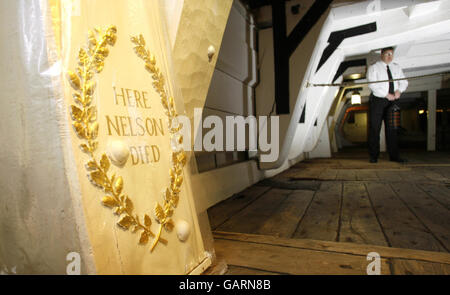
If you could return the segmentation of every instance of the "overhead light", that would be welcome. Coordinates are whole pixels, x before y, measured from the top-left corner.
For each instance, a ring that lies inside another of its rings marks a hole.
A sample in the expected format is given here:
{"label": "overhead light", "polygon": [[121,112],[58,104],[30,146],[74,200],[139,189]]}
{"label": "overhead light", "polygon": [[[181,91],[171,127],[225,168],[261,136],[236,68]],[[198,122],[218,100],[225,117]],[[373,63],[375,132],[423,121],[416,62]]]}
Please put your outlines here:
{"label": "overhead light", "polygon": [[343,77],[344,82],[345,81],[354,80],[358,80],[364,78],[365,78],[365,74],[361,73],[352,73],[354,74],[350,74]]}
{"label": "overhead light", "polygon": [[419,114],[422,114],[426,111],[422,109],[420,111],[419,109]]}
{"label": "overhead light", "polygon": [[357,91],[353,91],[355,92],[352,92],[351,100],[351,104],[361,104],[361,96],[359,92]]}

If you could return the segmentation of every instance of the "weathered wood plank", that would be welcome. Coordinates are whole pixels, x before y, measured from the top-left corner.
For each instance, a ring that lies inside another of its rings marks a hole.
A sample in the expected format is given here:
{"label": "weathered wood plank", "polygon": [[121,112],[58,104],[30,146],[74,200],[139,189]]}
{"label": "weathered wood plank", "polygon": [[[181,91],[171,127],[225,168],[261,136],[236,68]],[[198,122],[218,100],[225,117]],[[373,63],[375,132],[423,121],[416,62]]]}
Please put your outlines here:
{"label": "weathered wood plank", "polygon": [[228,271],[224,274],[227,275],[281,275],[286,273],[281,273],[271,272],[263,270],[260,270],[252,268],[242,267],[243,266],[228,265]]}
{"label": "weathered wood plank", "polygon": [[310,203],[314,193],[313,191],[305,190],[296,190],[287,197],[270,218],[266,220],[262,226],[254,233],[270,235],[289,238],[295,231],[300,220],[305,213],[306,209]]}
{"label": "weathered wood plank", "polygon": [[340,180],[349,181],[357,180],[356,171],[352,169],[338,169],[338,174],[337,172],[336,180]]}
{"label": "weathered wood plank", "polygon": [[357,179],[357,180],[374,181],[378,181],[379,179],[375,170],[362,169],[358,171],[356,175]]}
{"label": "weathered wood plank", "polygon": [[[215,248],[217,256],[225,259],[229,265],[233,265],[264,270],[271,272],[277,272],[298,275],[304,275],[308,274],[312,275],[325,274],[357,274],[362,275],[367,274],[367,267],[370,262],[367,261],[366,256],[344,254],[333,252],[317,251],[305,249],[299,249],[274,245],[250,243],[246,242],[217,239],[215,241]],[[389,266],[386,259],[381,258],[381,274],[390,274]]]}
{"label": "weathered wood plank", "polygon": [[450,173],[450,165],[448,164],[444,166],[437,166],[439,165],[433,166],[432,165],[431,170],[441,175],[442,177],[448,179],[445,181],[449,181]]}
{"label": "weathered wood plank", "polygon": [[397,183],[391,187],[397,194],[423,223],[427,228],[431,230],[436,238],[442,243],[446,250],[450,249],[450,215],[448,210],[414,185],[410,183]]}
{"label": "weathered wood plank", "polygon": [[401,200],[397,196],[389,184],[369,182],[366,185],[369,195],[371,201],[380,223],[386,236],[392,247],[415,249],[434,251],[446,251],[436,239],[435,239]]}
{"label": "weathered wood plank", "polygon": [[270,190],[270,187],[258,186],[252,186],[239,193],[234,195],[231,197],[208,209],[208,215],[210,223],[212,229],[215,229],[224,222],[263,194]]}
{"label": "weathered wood plank", "polygon": [[358,244],[352,243],[323,241],[307,239],[291,239],[262,235],[235,233],[214,231],[213,235],[215,239],[223,239],[246,242],[283,246],[302,249],[307,249],[319,251],[323,251],[343,253],[358,255],[366,255],[371,252],[375,252],[379,253],[381,257],[388,258],[393,258],[442,263],[450,265],[450,254],[445,252],[438,252],[388,247],[373,245]]}
{"label": "weathered wood plank", "polygon": [[402,174],[402,177],[403,181],[410,182],[415,182],[415,183],[419,182],[421,183],[426,182],[430,182],[430,180],[424,176],[422,169],[422,168],[417,167],[413,167],[411,170],[404,174]]}
{"label": "weathered wood plank", "polygon": [[304,238],[322,240],[329,240],[333,241],[336,240],[339,223],[340,206],[342,189],[342,183],[338,182],[322,182],[320,189],[316,192],[311,204],[293,236],[295,238]]}
{"label": "weathered wood plank", "polygon": [[423,190],[443,206],[447,209],[450,210],[450,188],[444,185],[428,184],[417,184],[417,186]]}
{"label": "weathered wood plank", "polygon": [[403,180],[401,176],[399,175],[400,171],[384,170],[380,170],[376,172],[376,173],[379,179],[382,181],[390,182],[395,181],[401,181]]}
{"label": "weathered wood plank", "polygon": [[313,167],[315,168],[296,169],[289,173],[284,174],[284,176],[289,176],[287,177],[298,179],[318,179],[319,175],[323,172],[324,168],[318,167]]}
{"label": "weathered wood plank", "polygon": [[363,244],[388,246],[369,200],[367,191],[363,183],[359,182],[344,182],[342,211],[341,216],[341,224],[339,236],[339,241],[351,242]]}
{"label": "weathered wood plank", "polygon": [[225,231],[232,231],[246,233],[255,233],[272,215],[292,191],[290,190],[276,189],[272,189],[253,202],[252,205],[245,208],[236,214],[218,227],[218,230]]}
{"label": "weathered wood plank", "polygon": [[391,260],[394,275],[450,275],[450,265],[446,264],[419,261],[411,260],[397,259]]}
{"label": "weathered wood plank", "polygon": [[423,170],[425,177],[427,177],[429,180],[442,182],[446,182],[449,180],[448,176],[441,175],[441,174],[435,171],[436,167],[424,167]]}
{"label": "weathered wood plank", "polygon": [[321,180],[335,180],[337,176],[338,171],[335,169],[324,169],[321,174],[320,174],[318,178]]}

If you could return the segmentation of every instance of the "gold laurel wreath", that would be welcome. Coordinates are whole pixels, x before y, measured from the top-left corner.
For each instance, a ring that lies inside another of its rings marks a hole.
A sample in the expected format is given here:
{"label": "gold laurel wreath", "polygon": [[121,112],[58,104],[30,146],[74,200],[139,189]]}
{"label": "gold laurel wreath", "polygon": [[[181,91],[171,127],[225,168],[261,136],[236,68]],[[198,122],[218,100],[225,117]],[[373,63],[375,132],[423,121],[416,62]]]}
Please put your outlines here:
{"label": "gold laurel wreath", "polygon": [[[103,190],[106,194],[101,201],[104,206],[113,209],[113,213],[119,216],[118,225],[125,230],[130,230],[134,233],[141,231],[139,243],[144,245],[148,243],[150,237],[154,237],[151,253],[159,241],[167,245],[167,241],[161,237],[162,227],[171,232],[174,226],[171,216],[178,203],[180,190],[183,179],[181,174],[186,161],[186,156],[183,150],[172,152],[172,166],[170,170],[170,184],[164,194],[164,206],[160,206],[157,202],[154,211],[156,220],[159,224],[157,236],[151,231],[152,219],[145,213],[142,224],[138,215],[133,213],[134,208],[132,200],[123,191],[124,183],[123,178],[113,173],[110,177],[108,173],[111,165],[106,153],[102,154],[99,161],[96,160],[94,153],[99,145],[97,139],[99,127],[97,120],[97,108],[91,104],[96,84],[92,80],[95,73],[99,73],[103,70],[105,58],[109,55],[108,45],[114,46],[117,38],[117,30],[115,26],[110,26],[105,31],[97,28],[88,31],[88,45],[86,49],[80,48],[78,56],[78,65],[75,72],[67,71],[68,80],[75,91],[73,97],[76,104],[70,106],[74,130],[78,137],[84,140],[80,147],[90,158],[85,167],[89,172],[90,181],[96,186]],[[150,56],[146,50],[138,49],[141,53],[145,54],[146,68],[152,70],[155,90],[160,94],[163,106],[169,119],[169,128],[172,139],[182,126],[174,126],[176,113],[172,96],[168,100],[165,88],[164,77],[157,67],[154,56]],[[180,145],[183,139],[180,135],[176,140]],[[140,40],[144,41],[141,35]]]}

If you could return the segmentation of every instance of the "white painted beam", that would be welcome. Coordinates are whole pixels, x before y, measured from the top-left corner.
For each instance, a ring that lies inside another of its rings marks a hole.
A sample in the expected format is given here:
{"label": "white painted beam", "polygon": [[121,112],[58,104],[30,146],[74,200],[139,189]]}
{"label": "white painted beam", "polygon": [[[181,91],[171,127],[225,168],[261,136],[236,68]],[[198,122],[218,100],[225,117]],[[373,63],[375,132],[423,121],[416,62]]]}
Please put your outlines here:
{"label": "white painted beam", "polygon": [[428,112],[427,119],[428,117],[427,126],[427,150],[430,151],[435,151],[436,149],[436,95],[437,91],[433,89],[428,91]]}

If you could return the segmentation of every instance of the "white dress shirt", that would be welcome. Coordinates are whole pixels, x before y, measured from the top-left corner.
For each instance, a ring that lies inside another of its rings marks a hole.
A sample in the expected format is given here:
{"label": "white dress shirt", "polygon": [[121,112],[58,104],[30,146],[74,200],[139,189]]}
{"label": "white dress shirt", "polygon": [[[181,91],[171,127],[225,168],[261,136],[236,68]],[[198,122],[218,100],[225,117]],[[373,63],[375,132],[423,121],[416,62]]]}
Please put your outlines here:
{"label": "white dress shirt", "polygon": [[[374,64],[369,67],[367,73],[367,78],[369,82],[372,81],[389,80],[387,70],[387,64],[380,60]],[[389,82],[384,82],[382,83],[374,83],[368,85],[372,92],[374,96],[381,97],[387,97],[389,90]],[[389,66],[393,79],[406,78],[402,70],[398,64],[391,62]],[[394,91],[400,91],[401,93],[405,91],[408,85],[408,80],[401,80],[399,81],[394,81]]]}

